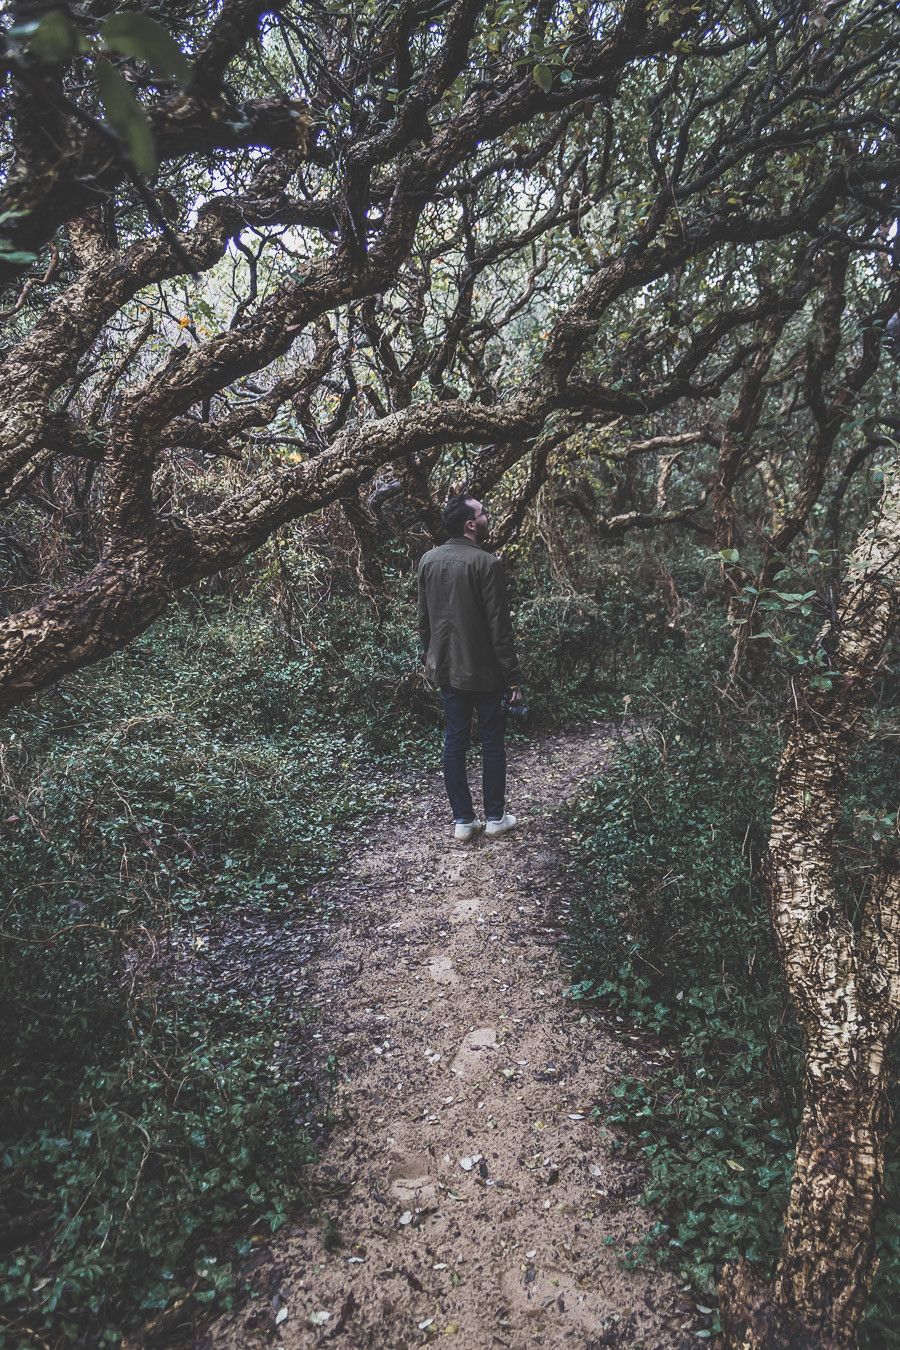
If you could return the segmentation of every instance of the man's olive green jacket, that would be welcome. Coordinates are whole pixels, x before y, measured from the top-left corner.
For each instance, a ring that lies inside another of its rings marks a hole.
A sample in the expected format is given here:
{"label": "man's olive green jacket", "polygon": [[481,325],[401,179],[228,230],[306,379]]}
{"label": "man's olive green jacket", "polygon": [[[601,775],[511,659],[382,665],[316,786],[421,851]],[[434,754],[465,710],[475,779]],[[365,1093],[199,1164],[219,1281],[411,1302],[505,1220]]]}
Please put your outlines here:
{"label": "man's olive green jacket", "polygon": [[466,538],[453,538],[423,555],[418,568],[419,629],[424,653],[426,676],[433,685],[469,691],[498,691],[519,683],[520,672],[514,644],[505,574],[501,560]]}

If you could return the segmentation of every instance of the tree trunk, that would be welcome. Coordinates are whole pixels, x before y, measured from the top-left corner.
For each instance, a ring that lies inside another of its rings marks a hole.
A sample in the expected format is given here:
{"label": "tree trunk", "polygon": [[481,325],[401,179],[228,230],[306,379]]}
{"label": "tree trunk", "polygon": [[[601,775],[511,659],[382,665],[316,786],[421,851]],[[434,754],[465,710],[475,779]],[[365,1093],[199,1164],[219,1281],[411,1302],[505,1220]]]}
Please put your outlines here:
{"label": "tree trunk", "polygon": [[769,852],[772,919],[786,982],[805,1038],[804,1099],[791,1193],[773,1287],[760,1287],[745,1264],[725,1268],[721,1291],[727,1342],[744,1350],[853,1347],[875,1272],[873,1225],[883,1183],[883,1149],[888,1121],[884,1062],[887,1045],[900,1017],[900,873],[887,871],[873,886],[857,929],[837,894],[831,853],[841,813],[846,768],[856,728],[896,618],[900,599],[900,475],[887,475],[881,508],[860,539],[850,563],[838,619],[818,638],[836,672],[829,688],[795,688],[788,736],[778,769]]}
{"label": "tree trunk", "polygon": [[838,1344],[852,1344],[865,1307],[875,1270],[874,1219],[883,1183],[883,1143],[888,1116],[885,1078],[882,1066],[873,1076],[867,1063],[847,1064],[844,1072],[833,1072],[833,1046],[824,1044],[809,1055],[799,1139],[777,1278],[777,1297],[784,1306],[802,1310],[806,1323],[833,1332]]}
{"label": "tree trunk", "polygon": [[362,504],[358,489],[341,497],[340,504],[346,519],[352,531],[355,543],[354,567],[361,590],[369,596],[379,596],[384,592],[385,579],[378,551],[379,544],[377,523]]}

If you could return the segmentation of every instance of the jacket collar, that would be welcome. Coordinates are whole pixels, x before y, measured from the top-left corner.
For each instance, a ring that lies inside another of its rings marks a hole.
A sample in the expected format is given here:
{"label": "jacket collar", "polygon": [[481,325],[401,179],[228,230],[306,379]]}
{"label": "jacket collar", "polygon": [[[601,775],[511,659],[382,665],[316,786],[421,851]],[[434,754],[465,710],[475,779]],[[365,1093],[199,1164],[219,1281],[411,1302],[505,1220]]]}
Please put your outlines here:
{"label": "jacket collar", "polygon": [[445,546],[454,545],[461,545],[475,548],[482,552],[482,546],[474,541],[464,536],[453,537],[446,541]]}

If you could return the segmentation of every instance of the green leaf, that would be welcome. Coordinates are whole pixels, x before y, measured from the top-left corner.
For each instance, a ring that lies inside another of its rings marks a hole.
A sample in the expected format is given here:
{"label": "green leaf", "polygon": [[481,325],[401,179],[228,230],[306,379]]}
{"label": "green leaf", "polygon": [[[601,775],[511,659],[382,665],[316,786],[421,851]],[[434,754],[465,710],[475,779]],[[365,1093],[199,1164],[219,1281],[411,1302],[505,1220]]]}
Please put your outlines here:
{"label": "green leaf", "polygon": [[56,64],[67,60],[76,54],[79,47],[79,36],[67,14],[60,10],[54,10],[44,16],[34,29],[28,40],[28,51],[39,60],[48,64]]}
{"label": "green leaf", "polygon": [[735,563],[739,561],[739,550],[731,548],[720,550],[719,556],[726,562]]}
{"label": "green leaf", "polygon": [[553,84],[553,73],[550,67],[544,64],[537,64],[533,70],[533,76],[535,81],[544,92],[549,92]]}
{"label": "green leaf", "polygon": [[182,85],[187,85],[191,76],[190,64],[170,33],[158,22],[140,13],[130,12],[111,15],[102,26],[100,32],[103,43],[108,49],[126,56],[146,61],[158,75],[175,80]]}
{"label": "green leaf", "polygon": [[28,264],[37,261],[37,254],[15,248],[8,240],[0,239],[0,261],[9,264]]}
{"label": "green leaf", "polygon": [[101,97],[108,122],[126,143],[129,155],[135,167],[144,175],[152,174],[158,168],[154,142],[147,118],[122,76],[108,60],[99,57],[94,64]]}

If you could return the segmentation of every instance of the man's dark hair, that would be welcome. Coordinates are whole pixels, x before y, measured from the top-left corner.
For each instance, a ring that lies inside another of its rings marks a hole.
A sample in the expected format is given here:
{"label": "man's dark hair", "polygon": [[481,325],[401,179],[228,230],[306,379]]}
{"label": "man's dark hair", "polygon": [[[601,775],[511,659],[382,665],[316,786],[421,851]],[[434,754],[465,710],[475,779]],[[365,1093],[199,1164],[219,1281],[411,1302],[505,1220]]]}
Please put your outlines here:
{"label": "man's dark hair", "polygon": [[470,494],[462,493],[450,497],[443,509],[442,516],[442,523],[447,534],[451,537],[463,537],[466,522],[474,518],[476,514],[473,504],[473,499]]}

